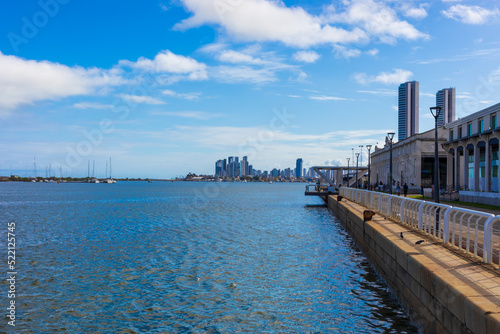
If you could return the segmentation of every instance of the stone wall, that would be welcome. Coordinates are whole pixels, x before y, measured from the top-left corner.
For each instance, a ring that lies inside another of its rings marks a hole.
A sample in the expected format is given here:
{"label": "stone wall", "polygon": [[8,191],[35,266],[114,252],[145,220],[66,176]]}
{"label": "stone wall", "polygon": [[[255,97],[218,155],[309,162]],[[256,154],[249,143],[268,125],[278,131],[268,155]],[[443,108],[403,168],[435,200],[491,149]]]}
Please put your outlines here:
{"label": "stone wall", "polygon": [[[473,291],[474,284],[459,276],[447,265],[453,261],[459,266],[464,267],[460,261],[454,260],[459,257],[449,250],[428,240],[417,246],[415,240],[425,238],[417,232],[377,215],[371,221],[363,222],[362,215],[364,208],[352,202],[344,200],[338,203],[335,196],[329,196],[328,205],[397,297],[403,306],[418,325],[423,333],[500,333],[500,307],[498,298],[493,299],[483,298],[487,292]],[[403,239],[399,236],[402,231],[405,235]],[[465,260],[465,267],[469,264]],[[474,298],[481,298],[480,302]]]}

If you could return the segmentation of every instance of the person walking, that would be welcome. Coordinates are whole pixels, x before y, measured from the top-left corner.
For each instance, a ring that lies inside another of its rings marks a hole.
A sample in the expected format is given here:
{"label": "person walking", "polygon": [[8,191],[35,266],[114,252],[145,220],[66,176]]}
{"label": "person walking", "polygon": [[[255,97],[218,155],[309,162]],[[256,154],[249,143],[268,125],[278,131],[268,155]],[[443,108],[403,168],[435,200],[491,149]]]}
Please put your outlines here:
{"label": "person walking", "polygon": [[399,197],[401,193],[401,189],[399,181],[398,182],[397,181],[396,192]]}
{"label": "person walking", "polygon": [[408,189],[408,185],[405,183],[403,186],[403,191],[404,197],[407,197]]}

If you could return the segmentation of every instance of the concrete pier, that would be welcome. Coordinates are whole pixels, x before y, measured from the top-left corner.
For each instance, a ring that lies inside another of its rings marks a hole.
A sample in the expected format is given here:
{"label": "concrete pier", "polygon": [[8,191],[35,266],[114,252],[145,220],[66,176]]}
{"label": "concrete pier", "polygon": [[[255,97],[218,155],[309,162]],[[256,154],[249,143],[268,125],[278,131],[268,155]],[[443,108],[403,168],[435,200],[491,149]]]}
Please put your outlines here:
{"label": "concrete pier", "polygon": [[[418,325],[423,333],[454,333],[496,334],[500,333],[500,272],[490,266],[466,257],[417,231],[376,214],[371,221],[363,222],[363,212],[367,208],[345,199],[338,203],[336,195],[327,198],[328,206],[335,214],[376,269],[399,299],[403,306]],[[419,244],[414,244],[420,240],[425,240]]]}

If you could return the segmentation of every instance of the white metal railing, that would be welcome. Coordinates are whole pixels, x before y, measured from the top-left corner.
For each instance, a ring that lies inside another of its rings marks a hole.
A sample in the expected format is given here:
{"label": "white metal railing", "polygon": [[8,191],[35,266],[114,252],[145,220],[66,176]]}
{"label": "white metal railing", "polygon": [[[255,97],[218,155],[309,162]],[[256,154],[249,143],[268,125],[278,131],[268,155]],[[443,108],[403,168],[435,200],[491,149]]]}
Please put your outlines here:
{"label": "white metal railing", "polygon": [[407,198],[395,195],[361,189],[342,187],[340,191],[340,195],[396,221],[422,231],[446,244],[475,257],[482,257],[483,262],[500,266],[500,216],[462,208],[453,207],[449,205]]}

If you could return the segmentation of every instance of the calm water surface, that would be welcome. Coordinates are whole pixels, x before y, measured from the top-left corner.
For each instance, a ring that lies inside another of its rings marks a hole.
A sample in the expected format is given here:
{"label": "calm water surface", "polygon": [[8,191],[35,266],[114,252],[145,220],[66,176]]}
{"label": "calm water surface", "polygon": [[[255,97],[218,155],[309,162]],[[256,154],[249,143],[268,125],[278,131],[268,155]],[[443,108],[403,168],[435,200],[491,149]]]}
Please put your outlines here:
{"label": "calm water surface", "polygon": [[[146,182],[119,182],[115,184],[58,184],[0,183],[1,248],[6,251],[7,222],[16,222],[17,269],[19,277],[16,288],[17,322],[16,333],[260,333],[418,333],[416,329],[339,223],[318,198],[303,196],[304,184]],[[0,331],[11,331],[3,318]],[[6,280],[0,282],[0,291],[8,291]],[[3,310],[7,303],[6,293],[2,293]],[[3,276],[7,271],[6,265],[1,266]]]}

